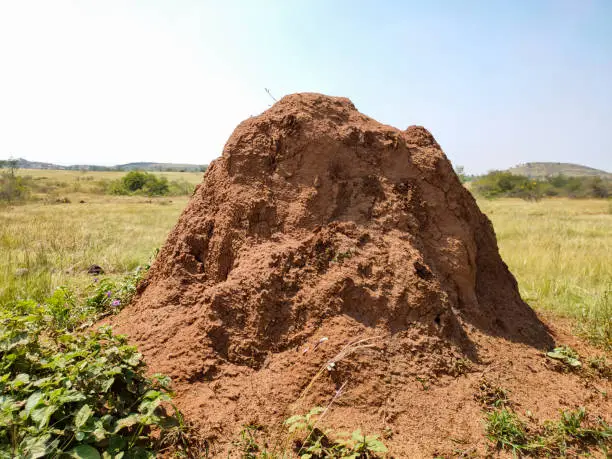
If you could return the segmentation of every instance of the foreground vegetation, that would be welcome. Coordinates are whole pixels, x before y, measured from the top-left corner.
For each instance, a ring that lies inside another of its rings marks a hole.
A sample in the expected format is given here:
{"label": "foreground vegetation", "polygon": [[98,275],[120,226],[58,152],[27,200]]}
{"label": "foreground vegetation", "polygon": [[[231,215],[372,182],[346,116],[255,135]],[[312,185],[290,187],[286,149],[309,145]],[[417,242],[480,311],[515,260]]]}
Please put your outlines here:
{"label": "foreground vegetation", "polygon": [[140,277],[138,273],[118,284],[108,281],[96,283],[87,300],[78,300],[68,288],[60,288],[42,302],[25,300],[3,303],[0,308],[0,458],[62,456],[92,459],[117,457],[136,458],[151,457],[169,443],[179,448],[182,419],[170,403],[169,380],[161,375],[146,376],[144,363],[136,348],[128,345],[125,337],[113,335],[109,327],[90,332],[83,331],[83,327],[129,302]]}

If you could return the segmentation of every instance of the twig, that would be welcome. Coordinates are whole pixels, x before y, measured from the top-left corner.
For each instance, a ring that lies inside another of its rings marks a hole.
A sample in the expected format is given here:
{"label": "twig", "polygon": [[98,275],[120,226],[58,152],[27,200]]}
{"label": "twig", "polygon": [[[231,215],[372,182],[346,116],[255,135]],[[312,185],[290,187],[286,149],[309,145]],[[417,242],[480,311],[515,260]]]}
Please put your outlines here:
{"label": "twig", "polygon": [[264,88],[267,93],[274,101],[275,102],[277,102],[277,100],[271,93],[270,89],[266,88]]}

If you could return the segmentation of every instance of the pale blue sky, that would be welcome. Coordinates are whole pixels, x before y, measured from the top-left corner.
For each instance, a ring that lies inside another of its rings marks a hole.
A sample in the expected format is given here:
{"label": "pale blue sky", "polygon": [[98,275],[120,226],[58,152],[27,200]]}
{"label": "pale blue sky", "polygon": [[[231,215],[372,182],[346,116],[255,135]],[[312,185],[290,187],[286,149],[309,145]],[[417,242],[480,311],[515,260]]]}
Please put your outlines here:
{"label": "pale blue sky", "polygon": [[277,98],[292,92],[312,91],[349,97],[363,113],[399,128],[418,123],[430,129],[454,164],[465,165],[467,172],[479,173],[528,161],[556,161],[580,163],[610,171],[612,167],[612,1],[564,0],[484,1],[213,1],[66,1],[0,0],[0,158],[11,156],[65,164],[82,163],[111,164],[139,161],[206,163],[219,155],[226,139],[241,120],[265,110],[271,101],[263,89],[268,87]]}

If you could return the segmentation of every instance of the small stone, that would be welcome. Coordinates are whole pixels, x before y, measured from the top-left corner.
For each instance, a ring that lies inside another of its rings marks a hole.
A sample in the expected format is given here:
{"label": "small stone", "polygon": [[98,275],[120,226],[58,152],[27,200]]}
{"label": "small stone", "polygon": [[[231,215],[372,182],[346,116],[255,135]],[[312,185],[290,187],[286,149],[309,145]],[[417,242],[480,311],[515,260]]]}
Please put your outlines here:
{"label": "small stone", "polygon": [[94,264],[90,266],[87,271],[89,275],[97,275],[104,274],[104,272],[103,268],[98,265]]}

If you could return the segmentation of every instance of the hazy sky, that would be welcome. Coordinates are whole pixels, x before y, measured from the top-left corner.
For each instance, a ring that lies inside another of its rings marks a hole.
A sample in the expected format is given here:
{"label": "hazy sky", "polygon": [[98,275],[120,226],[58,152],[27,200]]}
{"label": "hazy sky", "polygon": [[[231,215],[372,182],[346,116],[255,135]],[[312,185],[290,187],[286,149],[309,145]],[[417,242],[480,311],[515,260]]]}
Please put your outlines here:
{"label": "hazy sky", "polygon": [[206,163],[219,155],[226,140],[239,121],[264,111],[272,101],[263,89],[269,87],[276,98],[289,93],[311,91],[349,97],[361,112],[402,129],[414,123],[426,126],[436,137],[452,161],[475,173],[528,161],[576,162],[610,171],[612,167],[612,1],[515,0],[381,1],[330,0],[226,1],[152,0],[130,1],[0,0],[0,158],[15,157],[66,164],[91,163],[108,165],[136,161]]}

